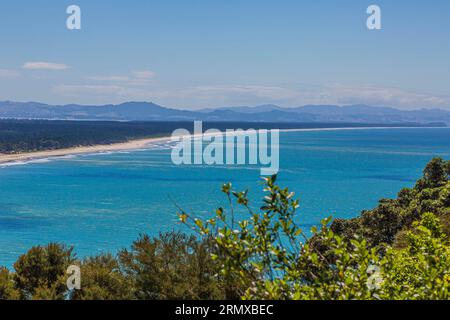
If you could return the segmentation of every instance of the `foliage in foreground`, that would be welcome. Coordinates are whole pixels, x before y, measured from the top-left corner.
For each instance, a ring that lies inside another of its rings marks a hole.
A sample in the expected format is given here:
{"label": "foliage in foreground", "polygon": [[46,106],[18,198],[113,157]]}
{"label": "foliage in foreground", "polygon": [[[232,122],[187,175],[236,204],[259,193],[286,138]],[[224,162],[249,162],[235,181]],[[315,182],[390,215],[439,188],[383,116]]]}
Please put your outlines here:
{"label": "foliage in foreground", "polygon": [[[116,257],[109,255],[101,255],[77,261],[72,253],[72,249],[59,244],[51,244],[45,247],[35,247],[18,259],[14,266],[15,273],[11,273],[6,269],[0,269],[0,300],[5,299],[59,300],[63,299],[82,300],[103,300],[164,299],[188,300],[199,299],[222,299],[231,297],[226,295],[227,290],[219,280],[217,263],[213,262],[211,258],[210,247],[207,243],[198,241],[195,237],[177,233],[167,233],[153,239],[144,235],[133,243],[131,249],[120,251]],[[81,266],[81,290],[67,291],[66,282],[69,276],[66,272],[67,268],[73,264]]]}
{"label": "foliage in foreground", "polygon": [[[251,208],[246,192],[233,191],[231,184],[223,185],[223,191],[230,202],[230,209],[219,208],[211,219],[202,221],[183,211],[179,215],[181,221],[197,232],[198,237],[175,233],[162,234],[156,239],[143,235],[133,243],[130,249],[120,251],[117,256],[104,255],[78,260],[70,247],[57,244],[33,248],[14,264],[14,273],[0,267],[0,299],[72,299],[76,300],[115,299],[395,299],[450,299],[450,252],[448,215],[450,211],[450,162],[435,158],[425,169],[423,178],[411,189],[402,189],[397,199],[381,201],[376,209],[364,212],[359,218],[348,220],[336,220],[330,225],[331,218],[324,220],[320,228],[313,228],[311,237],[297,225],[299,202],[289,190],[280,188],[276,183],[276,177],[265,179],[263,207],[256,211]],[[67,292],[65,271],[70,264],[80,264],[82,275],[82,287],[80,291]],[[236,220],[234,201],[248,213],[248,219]]]}
{"label": "foliage in foreground", "polygon": [[227,213],[221,208],[217,210],[215,216],[207,221],[201,221],[182,211],[180,219],[193,228],[204,238],[213,238],[219,254],[214,258],[221,263],[221,272],[227,277],[238,279],[241,296],[247,299],[448,299],[450,287],[450,250],[448,234],[444,232],[442,221],[446,223],[450,205],[450,185],[449,181],[450,163],[440,159],[433,159],[424,171],[424,177],[420,179],[414,189],[403,189],[396,200],[382,202],[380,207],[369,213],[365,212],[359,220],[354,220],[339,234],[329,227],[331,218],[323,221],[320,229],[313,228],[311,239],[297,225],[295,215],[300,203],[288,189],[283,189],[276,185],[276,176],[265,179],[265,192],[264,205],[256,213],[250,208],[246,192],[234,192],[228,184],[222,190],[230,200],[233,196],[239,205],[246,209],[250,218],[235,223],[233,208]]}

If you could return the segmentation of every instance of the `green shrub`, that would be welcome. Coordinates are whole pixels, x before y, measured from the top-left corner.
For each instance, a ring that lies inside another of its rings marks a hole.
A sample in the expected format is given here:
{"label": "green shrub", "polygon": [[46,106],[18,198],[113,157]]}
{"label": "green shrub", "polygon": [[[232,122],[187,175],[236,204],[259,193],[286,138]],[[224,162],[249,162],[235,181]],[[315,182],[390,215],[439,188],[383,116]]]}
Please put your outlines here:
{"label": "green shrub", "polygon": [[20,298],[19,292],[14,288],[14,283],[13,278],[9,271],[5,268],[0,267],[0,300],[16,300]]}
{"label": "green shrub", "polygon": [[101,255],[94,257],[88,257],[81,262],[81,277],[82,281],[80,290],[74,290],[71,294],[70,298],[73,300],[130,300],[134,298],[134,289],[130,280],[123,275],[116,259],[111,255]]}
{"label": "green shrub", "polygon": [[135,298],[148,300],[157,299],[219,299],[224,298],[224,292],[218,280],[218,266],[212,261],[210,248],[206,242],[198,242],[195,237],[177,233],[162,234],[157,238],[151,238],[145,235],[133,243],[131,250],[124,250],[119,253],[119,259],[123,272],[133,284]]}
{"label": "green shrub", "polygon": [[20,257],[14,265],[15,272],[13,277],[16,287],[20,293],[22,299],[63,299],[66,292],[66,269],[75,261],[75,257],[73,253],[73,248],[58,244],[53,243],[44,247],[38,246],[31,249],[25,254]]}

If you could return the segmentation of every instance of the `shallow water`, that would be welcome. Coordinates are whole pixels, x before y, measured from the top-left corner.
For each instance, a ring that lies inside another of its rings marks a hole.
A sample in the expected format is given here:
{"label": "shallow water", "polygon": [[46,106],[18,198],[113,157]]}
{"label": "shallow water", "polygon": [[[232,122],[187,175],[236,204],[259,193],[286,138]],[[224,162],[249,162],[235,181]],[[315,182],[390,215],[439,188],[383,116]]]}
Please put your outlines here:
{"label": "shallow water", "polygon": [[[75,246],[78,256],[110,252],[126,247],[142,233],[156,235],[160,232],[174,230],[188,231],[178,224],[176,204],[201,217],[210,216],[218,206],[226,206],[226,200],[219,190],[224,182],[231,181],[237,189],[249,188],[254,209],[260,204],[260,167],[200,166],[174,166],[170,157],[170,145],[163,143],[148,150],[67,157],[11,166],[0,167],[0,264],[10,267],[19,255],[27,251],[31,246],[51,242],[62,242]],[[361,210],[373,208],[379,199],[394,196],[402,187],[413,186],[427,162],[435,156],[450,158],[450,129],[445,128],[433,129],[404,129],[292,132],[281,133],[279,183],[289,187],[301,198],[298,222],[308,228],[328,216],[348,218],[358,215]]]}

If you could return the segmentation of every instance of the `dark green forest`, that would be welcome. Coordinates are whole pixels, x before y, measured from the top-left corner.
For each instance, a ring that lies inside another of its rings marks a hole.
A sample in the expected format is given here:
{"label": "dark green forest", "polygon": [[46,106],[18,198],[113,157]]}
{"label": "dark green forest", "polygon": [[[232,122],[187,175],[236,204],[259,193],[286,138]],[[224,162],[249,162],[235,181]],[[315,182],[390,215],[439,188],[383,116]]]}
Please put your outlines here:
{"label": "dark green forest", "polygon": [[[448,300],[450,296],[450,162],[436,157],[428,164],[414,187],[401,190],[396,199],[382,199],[376,208],[362,212],[359,217],[349,220],[334,220],[330,217],[311,230],[313,235],[309,237],[298,225],[301,220],[301,204],[293,193],[277,184],[277,176],[264,179],[263,184],[265,195],[259,210],[254,211],[247,197],[247,191],[235,191],[230,183],[223,185],[222,190],[231,205],[227,208],[217,208],[208,220],[197,219],[194,213],[189,213],[180,208],[178,214],[181,223],[194,233],[166,233],[154,238],[143,234],[127,248],[114,255],[106,254],[78,259],[72,247],[56,243],[34,247],[17,259],[12,270],[0,267],[0,299],[49,300],[59,299],[88,300],[240,299],[327,300],[404,300],[419,299]],[[81,267],[81,290],[68,291],[66,270],[71,264]],[[234,211],[238,206],[248,211],[247,219],[238,221],[234,216]]]}

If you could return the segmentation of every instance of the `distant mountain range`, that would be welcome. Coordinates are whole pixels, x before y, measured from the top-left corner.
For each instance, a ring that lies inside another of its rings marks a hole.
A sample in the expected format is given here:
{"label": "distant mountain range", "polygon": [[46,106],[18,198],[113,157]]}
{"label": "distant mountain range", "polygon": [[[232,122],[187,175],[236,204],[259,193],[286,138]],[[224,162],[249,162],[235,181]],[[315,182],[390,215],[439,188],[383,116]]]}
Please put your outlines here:
{"label": "distant mountain range", "polygon": [[393,124],[397,123],[426,124],[450,124],[450,111],[438,109],[424,109],[409,111],[400,110],[389,107],[376,107],[364,105],[336,106],[332,105],[309,105],[291,108],[284,108],[274,105],[265,105],[253,107],[243,106],[205,109],[194,111],[181,110],[170,108],[147,102],[129,102],[117,105],[90,106],[73,104],[61,106],[30,102],[25,103],[6,101],[0,102],[0,118],[33,119],[87,120],[138,121],[191,121],[195,120],[210,121],[286,122],[331,123],[350,123]]}

